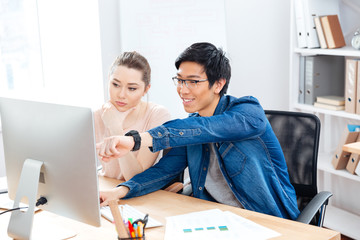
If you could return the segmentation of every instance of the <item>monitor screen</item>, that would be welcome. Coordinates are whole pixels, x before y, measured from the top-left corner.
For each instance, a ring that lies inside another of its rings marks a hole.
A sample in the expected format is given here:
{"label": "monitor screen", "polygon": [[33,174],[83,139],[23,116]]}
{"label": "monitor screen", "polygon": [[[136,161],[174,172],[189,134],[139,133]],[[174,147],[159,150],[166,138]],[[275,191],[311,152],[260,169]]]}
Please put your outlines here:
{"label": "monitor screen", "polygon": [[[97,170],[97,161],[94,132],[93,114],[90,108],[72,106],[7,98],[0,98],[0,111],[8,189],[10,198],[16,200],[16,196],[26,203],[29,198],[25,193],[19,190],[21,185],[25,192],[31,189],[29,195],[36,192],[36,199],[43,197],[47,198],[47,203],[39,208],[95,226],[100,226],[99,196]],[[33,163],[40,163],[39,171],[31,169]],[[34,177],[30,175],[35,175],[35,184],[30,183]],[[26,161],[30,166],[24,167]]]}

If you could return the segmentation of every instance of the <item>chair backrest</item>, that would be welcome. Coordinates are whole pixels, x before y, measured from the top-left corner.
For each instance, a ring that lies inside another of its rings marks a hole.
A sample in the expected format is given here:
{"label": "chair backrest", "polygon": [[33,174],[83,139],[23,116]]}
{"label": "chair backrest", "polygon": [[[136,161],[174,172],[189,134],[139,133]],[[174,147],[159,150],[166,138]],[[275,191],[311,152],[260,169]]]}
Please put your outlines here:
{"label": "chair backrest", "polygon": [[306,206],[317,193],[317,162],[320,133],[320,119],[315,115],[307,113],[286,111],[266,110],[264,111],[271,125],[273,130],[279,141],[281,146],[287,163],[290,180],[295,189],[297,197],[298,205],[300,212]]}

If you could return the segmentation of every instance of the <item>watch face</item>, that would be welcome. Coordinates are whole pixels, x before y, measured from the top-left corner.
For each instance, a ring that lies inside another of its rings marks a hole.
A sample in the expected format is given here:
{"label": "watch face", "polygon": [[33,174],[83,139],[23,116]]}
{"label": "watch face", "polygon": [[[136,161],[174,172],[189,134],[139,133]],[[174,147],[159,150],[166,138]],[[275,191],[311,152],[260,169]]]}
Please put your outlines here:
{"label": "watch face", "polygon": [[360,34],[353,36],[351,43],[354,48],[358,50],[360,50]]}

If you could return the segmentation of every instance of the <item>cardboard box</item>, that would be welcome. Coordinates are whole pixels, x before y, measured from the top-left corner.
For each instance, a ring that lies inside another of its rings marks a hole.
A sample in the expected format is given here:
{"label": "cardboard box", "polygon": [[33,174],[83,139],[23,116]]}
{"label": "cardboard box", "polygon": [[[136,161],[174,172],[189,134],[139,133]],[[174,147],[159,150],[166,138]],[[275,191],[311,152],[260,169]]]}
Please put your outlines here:
{"label": "cardboard box", "polygon": [[343,150],[343,146],[346,144],[356,142],[358,138],[360,129],[360,125],[347,125],[339,142],[339,143],[332,160],[332,165],[333,165],[335,169],[345,169],[351,154],[352,153]]}

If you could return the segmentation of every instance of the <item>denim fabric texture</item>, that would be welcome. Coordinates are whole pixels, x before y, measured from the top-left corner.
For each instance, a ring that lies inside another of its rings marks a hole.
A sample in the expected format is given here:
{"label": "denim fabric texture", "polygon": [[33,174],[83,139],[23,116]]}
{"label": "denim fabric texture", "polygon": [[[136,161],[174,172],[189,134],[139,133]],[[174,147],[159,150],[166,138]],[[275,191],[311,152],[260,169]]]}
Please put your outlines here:
{"label": "denim fabric texture", "polygon": [[153,152],[168,148],[172,148],[169,153],[165,156],[154,166],[135,176],[130,180],[121,184],[130,188],[127,198],[143,195],[160,189],[173,179],[188,166],[194,197],[214,201],[204,188],[209,162],[210,149],[206,143],[215,143],[220,168],[231,190],[245,209],[290,219],[296,219],[299,213],[294,189],[290,182],[284,157],[279,143],[267,119],[261,106],[256,98],[249,96],[238,98],[227,95],[221,98],[212,117],[202,117],[197,114],[191,114],[188,118],[169,121],[160,126],[148,131],[153,138]]}

